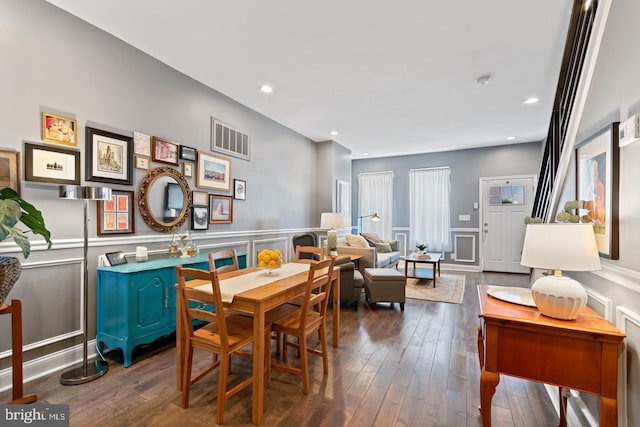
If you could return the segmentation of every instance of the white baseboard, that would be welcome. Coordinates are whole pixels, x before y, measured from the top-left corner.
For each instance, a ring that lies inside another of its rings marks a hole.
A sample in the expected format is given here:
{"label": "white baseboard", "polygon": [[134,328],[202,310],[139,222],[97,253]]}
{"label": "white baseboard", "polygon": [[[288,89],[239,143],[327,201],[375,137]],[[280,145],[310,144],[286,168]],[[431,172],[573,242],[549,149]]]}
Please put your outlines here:
{"label": "white baseboard", "polygon": [[479,272],[481,271],[479,266],[475,265],[452,264],[449,264],[441,263],[441,270],[448,271],[452,271],[475,272]]}
{"label": "white baseboard", "polygon": [[[75,365],[82,363],[83,351],[82,343],[78,345],[23,363],[23,383],[26,383]],[[0,392],[8,390],[12,388],[12,372],[11,368],[0,370]],[[91,359],[96,356],[95,347],[95,340],[88,341],[88,358]],[[24,393],[29,393],[34,392],[27,388]]]}

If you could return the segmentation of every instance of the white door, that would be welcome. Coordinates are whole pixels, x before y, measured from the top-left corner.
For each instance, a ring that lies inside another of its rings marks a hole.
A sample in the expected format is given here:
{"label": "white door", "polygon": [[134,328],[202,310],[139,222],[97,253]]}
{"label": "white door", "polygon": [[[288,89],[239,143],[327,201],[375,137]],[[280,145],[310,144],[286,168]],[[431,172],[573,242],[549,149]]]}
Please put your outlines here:
{"label": "white door", "polygon": [[481,178],[482,200],[482,221],[481,225],[482,243],[482,271],[490,271],[520,273],[528,273],[529,269],[520,265],[521,254],[525,230],[524,217],[531,215],[533,200],[534,176],[516,177]]}

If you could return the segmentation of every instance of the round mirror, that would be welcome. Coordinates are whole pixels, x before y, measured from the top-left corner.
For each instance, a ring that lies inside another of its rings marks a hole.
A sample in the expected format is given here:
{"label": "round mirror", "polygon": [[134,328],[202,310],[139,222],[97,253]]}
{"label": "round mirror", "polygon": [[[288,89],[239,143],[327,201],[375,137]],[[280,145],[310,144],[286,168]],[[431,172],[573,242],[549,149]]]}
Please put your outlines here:
{"label": "round mirror", "polygon": [[140,213],[145,223],[155,230],[161,232],[169,232],[174,227],[181,227],[190,214],[192,203],[192,195],[187,182],[183,175],[176,170],[168,167],[160,167],[151,170],[144,176],[139,186],[137,199]]}

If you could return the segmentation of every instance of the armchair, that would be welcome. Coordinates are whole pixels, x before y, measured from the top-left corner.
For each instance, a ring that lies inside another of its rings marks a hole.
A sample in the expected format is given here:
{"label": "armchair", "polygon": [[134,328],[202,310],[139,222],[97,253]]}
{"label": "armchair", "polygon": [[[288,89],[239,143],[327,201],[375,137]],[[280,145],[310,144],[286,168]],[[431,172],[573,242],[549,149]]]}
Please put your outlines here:
{"label": "armchair", "polygon": [[364,279],[360,271],[355,269],[355,264],[351,261],[349,257],[337,257],[333,265],[340,268],[340,302],[353,302],[354,306],[354,310],[357,310],[358,303],[364,286]]}

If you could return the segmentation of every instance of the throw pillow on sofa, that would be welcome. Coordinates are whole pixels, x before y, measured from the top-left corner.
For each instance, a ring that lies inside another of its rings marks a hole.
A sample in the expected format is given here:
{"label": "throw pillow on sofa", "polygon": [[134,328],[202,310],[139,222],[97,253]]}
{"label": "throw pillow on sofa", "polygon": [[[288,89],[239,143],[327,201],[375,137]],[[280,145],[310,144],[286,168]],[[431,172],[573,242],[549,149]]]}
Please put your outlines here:
{"label": "throw pillow on sofa", "polygon": [[355,235],[345,235],[345,238],[349,246],[365,248],[369,246],[367,242],[363,237]]}
{"label": "throw pillow on sofa", "polygon": [[369,246],[374,247],[376,247],[376,243],[382,243],[383,241],[379,236],[377,233],[360,233],[361,236],[368,242]]}
{"label": "throw pillow on sofa", "polygon": [[392,249],[390,243],[386,242],[382,242],[378,243],[375,243],[375,246],[378,252],[381,253],[388,253],[392,251]]}

